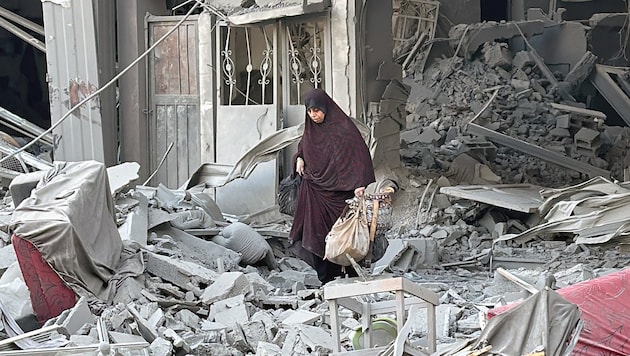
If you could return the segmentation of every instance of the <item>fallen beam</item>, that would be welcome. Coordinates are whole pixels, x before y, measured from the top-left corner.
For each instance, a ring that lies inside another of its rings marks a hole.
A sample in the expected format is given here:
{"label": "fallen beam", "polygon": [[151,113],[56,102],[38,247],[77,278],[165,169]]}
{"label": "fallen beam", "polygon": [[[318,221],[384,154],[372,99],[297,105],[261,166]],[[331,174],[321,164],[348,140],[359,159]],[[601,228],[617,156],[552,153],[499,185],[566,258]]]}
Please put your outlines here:
{"label": "fallen beam", "polygon": [[628,82],[624,77],[627,72],[628,74],[628,68],[614,67],[597,64],[589,79],[598,91],[608,102],[628,125],[630,125],[630,99],[617,82],[615,78],[622,82]]}
{"label": "fallen beam", "polygon": [[[45,130],[23,118],[17,115],[2,107],[0,107],[0,122],[4,125],[27,136],[27,137],[34,138],[44,133]],[[52,134],[48,133],[42,137],[42,141],[52,146],[54,142]]]}
{"label": "fallen beam", "polygon": [[501,133],[493,131],[480,125],[470,122],[467,126],[466,131],[470,133],[485,137],[494,142],[514,149],[519,151],[542,159],[566,168],[572,169],[579,172],[587,174],[589,177],[602,176],[606,178],[610,178],[610,172],[604,169],[599,168],[563,155],[540,147],[521,140],[516,139]]}

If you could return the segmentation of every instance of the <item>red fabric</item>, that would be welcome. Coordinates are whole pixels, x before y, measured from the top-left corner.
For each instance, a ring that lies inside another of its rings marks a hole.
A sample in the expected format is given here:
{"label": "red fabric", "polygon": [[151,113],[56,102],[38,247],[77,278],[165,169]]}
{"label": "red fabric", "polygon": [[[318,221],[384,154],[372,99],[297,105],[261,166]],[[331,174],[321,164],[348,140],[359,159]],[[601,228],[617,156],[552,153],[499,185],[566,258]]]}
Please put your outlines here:
{"label": "red fabric", "polygon": [[325,237],[334,223],[341,214],[346,205],[345,200],[353,197],[355,188],[366,186],[375,180],[371,157],[367,146],[355,124],[323,90],[315,89],[306,94],[304,109],[315,107],[326,113],[324,121],[318,124],[313,122],[305,110],[305,127],[303,136],[298,146],[298,151],[294,157],[294,164],[298,156],[304,159],[305,169],[299,192],[295,216],[289,238],[297,254],[313,266],[315,256],[323,257],[325,250]]}
{"label": "red fabric", "polygon": [[37,318],[38,322],[42,324],[46,321],[61,314],[65,310],[71,308],[75,305],[76,299],[76,294],[64,282],[60,277],[43,258],[41,254],[32,243],[13,234],[12,239],[12,244],[16,253],[18,262],[30,294],[32,308]]}
{"label": "red fabric", "polygon": [[[572,303],[576,304],[580,309],[584,326],[579,337],[579,341],[570,355],[581,356],[599,355],[606,356],[623,356],[630,355],[630,268],[598,278],[556,290],[559,294]],[[493,309],[488,312],[488,317],[490,318],[503,312],[518,304],[515,303]]]}

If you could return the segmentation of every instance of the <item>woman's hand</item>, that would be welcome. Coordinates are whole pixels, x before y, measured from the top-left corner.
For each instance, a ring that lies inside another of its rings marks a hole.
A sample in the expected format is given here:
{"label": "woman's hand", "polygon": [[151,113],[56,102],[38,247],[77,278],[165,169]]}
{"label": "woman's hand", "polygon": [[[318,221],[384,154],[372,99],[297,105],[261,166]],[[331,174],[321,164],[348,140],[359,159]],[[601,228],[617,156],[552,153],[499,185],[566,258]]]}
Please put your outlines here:
{"label": "woman's hand", "polygon": [[356,197],[360,197],[363,196],[364,193],[366,188],[364,187],[359,187],[354,190],[354,193]]}
{"label": "woman's hand", "polygon": [[302,176],[304,172],[304,168],[305,164],[303,159],[300,157],[297,158],[296,167],[296,172],[301,176]]}

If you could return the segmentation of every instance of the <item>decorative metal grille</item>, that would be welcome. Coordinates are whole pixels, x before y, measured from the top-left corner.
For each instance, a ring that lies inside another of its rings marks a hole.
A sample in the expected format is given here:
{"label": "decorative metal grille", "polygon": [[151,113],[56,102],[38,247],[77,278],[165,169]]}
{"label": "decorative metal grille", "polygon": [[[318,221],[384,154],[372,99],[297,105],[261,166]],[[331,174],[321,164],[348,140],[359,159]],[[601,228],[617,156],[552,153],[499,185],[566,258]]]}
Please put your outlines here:
{"label": "decorative metal grille", "polygon": [[273,100],[273,89],[271,85],[273,70],[273,44],[269,34],[271,31],[266,27],[235,27],[223,26],[223,32],[221,56],[221,72],[222,76],[221,101],[222,105],[254,105],[271,104]]}
{"label": "decorative metal grille", "polygon": [[289,23],[286,28],[287,34],[286,38],[287,42],[287,61],[290,65],[290,72],[291,80],[286,83],[290,86],[290,96],[289,101],[291,105],[297,105],[301,104],[302,94],[313,88],[324,88],[325,84],[323,75],[325,54],[324,51],[324,23],[322,19],[319,21],[294,23]]}

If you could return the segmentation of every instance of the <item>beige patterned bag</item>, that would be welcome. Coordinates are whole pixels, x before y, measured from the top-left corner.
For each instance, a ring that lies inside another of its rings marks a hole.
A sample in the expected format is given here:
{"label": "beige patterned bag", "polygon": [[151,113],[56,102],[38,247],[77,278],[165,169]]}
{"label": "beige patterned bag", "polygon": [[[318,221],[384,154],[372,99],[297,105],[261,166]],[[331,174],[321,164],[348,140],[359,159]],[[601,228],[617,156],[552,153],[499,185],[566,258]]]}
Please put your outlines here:
{"label": "beige patterned bag", "polygon": [[337,220],[326,237],[325,259],[337,264],[348,267],[351,263],[346,254],[352,257],[357,262],[362,260],[368,253],[370,245],[370,233],[365,212],[365,201],[361,198],[360,203],[346,208],[344,212]]}

